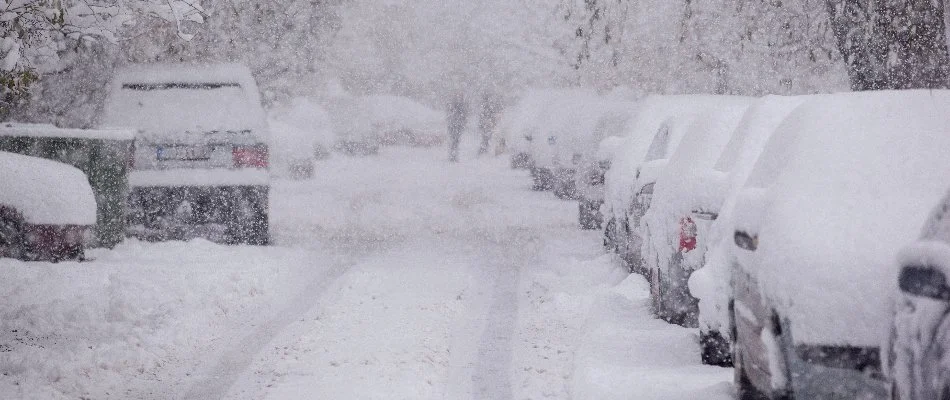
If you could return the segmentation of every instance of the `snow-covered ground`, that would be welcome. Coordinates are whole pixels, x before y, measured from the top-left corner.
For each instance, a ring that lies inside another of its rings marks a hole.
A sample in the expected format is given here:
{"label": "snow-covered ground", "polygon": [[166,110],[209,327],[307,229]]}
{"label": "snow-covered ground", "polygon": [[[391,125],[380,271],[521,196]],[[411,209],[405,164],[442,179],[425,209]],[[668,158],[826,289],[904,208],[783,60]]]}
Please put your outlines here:
{"label": "snow-covered ground", "polygon": [[449,165],[444,149],[386,148],[379,157],[353,158],[340,156],[318,163],[314,180],[276,182],[272,192],[272,222],[275,247],[220,246],[204,241],[160,243],[127,242],[112,250],[91,251],[92,262],[49,264],[0,260],[4,275],[0,290],[0,391],[5,399],[299,399],[308,398],[347,399],[706,399],[731,397],[731,369],[700,366],[696,331],[669,325],[650,317],[647,285],[640,276],[628,276],[611,256],[602,253],[599,234],[577,229],[576,204],[531,191],[527,172],[507,169],[507,158],[469,160]]}

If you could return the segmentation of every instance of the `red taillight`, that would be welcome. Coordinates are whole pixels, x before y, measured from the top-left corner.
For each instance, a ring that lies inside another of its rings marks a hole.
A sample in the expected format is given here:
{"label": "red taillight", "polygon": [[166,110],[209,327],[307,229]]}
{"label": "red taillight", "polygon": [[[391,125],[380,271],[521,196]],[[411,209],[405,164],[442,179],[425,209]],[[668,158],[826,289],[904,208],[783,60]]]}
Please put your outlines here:
{"label": "red taillight", "polygon": [[259,144],[252,146],[235,146],[232,151],[234,167],[237,168],[268,168],[268,150],[267,145]]}
{"label": "red taillight", "polygon": [[695,249],[697,244],[697,227],[693,220],[689,217],[685,217],[680,220],[680,232],[679,237],[680,239],[679,250],[683,252],[687,252]]}

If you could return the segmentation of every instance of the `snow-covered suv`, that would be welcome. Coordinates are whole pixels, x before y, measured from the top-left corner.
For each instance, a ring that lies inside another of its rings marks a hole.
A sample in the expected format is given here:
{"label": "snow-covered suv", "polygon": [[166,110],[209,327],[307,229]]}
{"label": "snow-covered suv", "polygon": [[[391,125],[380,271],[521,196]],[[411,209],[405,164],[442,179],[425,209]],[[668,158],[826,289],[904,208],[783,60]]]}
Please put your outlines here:
{"label": "snow-covered suv", "polygon": [[267,244],[268,240],[268,199],[269,195],[267,125],[257,86],[249,70],[242,65],[228,64],[204,65],[179,64],[175,65],[141,65],[124,68],[116,72],[105,108],[102,125],[134,128],[137,132],[129,182],[129,234],[148,240],[185,239],[200,237],[227,243]]}

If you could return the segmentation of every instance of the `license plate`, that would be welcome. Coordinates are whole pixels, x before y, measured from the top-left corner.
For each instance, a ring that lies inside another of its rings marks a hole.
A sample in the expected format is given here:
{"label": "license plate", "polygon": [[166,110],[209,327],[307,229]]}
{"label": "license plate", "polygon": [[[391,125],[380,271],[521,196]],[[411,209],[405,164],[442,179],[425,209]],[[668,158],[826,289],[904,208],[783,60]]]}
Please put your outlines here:
{"label": "license plate", "polygon": [[206,160],[210,159],[212,150],[209,146],[159,146],[157,149],[157,160],[172,160],[189,161]]}

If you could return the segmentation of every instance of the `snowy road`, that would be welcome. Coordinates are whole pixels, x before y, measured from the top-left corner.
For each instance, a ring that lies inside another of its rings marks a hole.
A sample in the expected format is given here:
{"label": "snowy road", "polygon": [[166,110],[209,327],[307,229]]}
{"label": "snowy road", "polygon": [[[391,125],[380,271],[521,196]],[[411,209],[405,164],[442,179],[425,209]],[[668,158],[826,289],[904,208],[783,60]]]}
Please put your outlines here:
{"label": "snowy road", "polygon": [[393,149],[371,159],[335,157],[318,165],[318,177],[306,182],[277,181],[272,193],[272,219],[277,245],[266,248],[217,246],[206,242],[152,244],[129,242],[112,251],[95,251],[95,263],[50,265],[0,261],[11,277],[0,289],[6,301],[0,308],[0,390],[16,398],[267,399],[691,399],[730,398],[731,370],[700,366],[695,331],[670,326],[650,317],[645,282],[624,273],[613,258],[600,250],[598,234],[576,229],[576,204],[531,191],[527,172],[510,170],[503,159],[468,160],[458,165],[444,163],[442,150]]}

